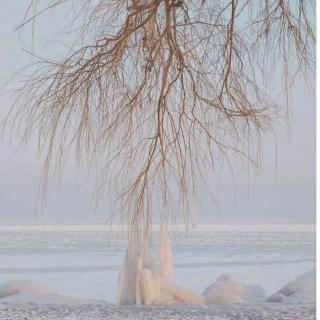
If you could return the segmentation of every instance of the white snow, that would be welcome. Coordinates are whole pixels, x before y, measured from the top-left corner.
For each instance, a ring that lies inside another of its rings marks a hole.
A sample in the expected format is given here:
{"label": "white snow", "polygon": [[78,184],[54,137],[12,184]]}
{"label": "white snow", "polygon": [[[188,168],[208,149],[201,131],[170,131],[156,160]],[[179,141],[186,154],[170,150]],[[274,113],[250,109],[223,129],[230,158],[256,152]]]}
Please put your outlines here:
{"label": "white snow", "polygon": [[[224,274],[217,278],[215,282],[206,288],[203,293],[203,297],[198,295],[167,280],[156,275],[149,269],[145,268],[140,271],[139,294],[139,304],[163,304],[182,303],[191,305],[198,304],[210,304],[223,303],[234,304],[251,302],[260,303],[263,301],[270,303],[306,304],[315,304],[316,276],[315,270],[307,272],[298,277],[283,287],[276,293],[265,300],[265,293],[263,289],[256,285],[246,285],[241,283],[231,275]],[[11,281],[0,284],[0,302],[19,304],[27,304],[32,303],[37,304],[72,305],[95,304],[106,303],[102,300],[95,300],[76,298],[60,294],[50,289],[35,283],[24,281]],[[133,304],[131,300],[120,304]]]}
{"label": "white snow", "polygon": [[25,319],[40,320],[79,320],[139,320],[143,319],[172,320],[236,320],[243,319],[276,320],[316,320],[316,309],[314,305],[288,305],[270,304],[266,307],[264,304],[252,305],[239,304],[217,305],[213,304],[205,307],[201,306],[175,305],[144,307],[134,305],[122,306],[104,304],[94,305],[67,306],[49,305],[33,305],[29,306],[23,305],[0,304],[0,319],[21,320]]}
{"label": "white snow", "polygon": [[0,285],[0,294],[1,302],[4,302],[18,304],[27,304],[31,303],[38,304],[54,304],[58,305],[62,304],[67,305],[77,305],[97,303],[98,301],[70,297],[59,294],[47,288],[42,286],[35,283],[24,281],[9,281],[11,282],[6,282]]}
{"label": "white snow", "polygon": [[297,304],[304,303],[316,303],[316,273],[315,269],[305,273],[296,278],[283,287],[277,292],[269,297],[266,302],[279,303],[293,303]]}
{"label": "white snow", "polygon": [[[313,225],[266,225],[230,223],[200,226],[195,229],[189,228],[187,235],[184,230],[169,230],[174,256],[174,273],[169,280],[173,283],[199,294],[221,274],[231,274],[242,284],[257,284],[263,288],[269,296],[301,274],[315,267],[315,235]],[[16,280],[38,283],[66,296],[83,297],[114,302],[117,285],[117,275],[126,253],[127,236],[126,230],[107,232],[103,226],[49,226],[46,229],[41,226],[25,226],[20,230],[20,226],[1,226],[0,231],[1,244],[0,249],[0,283]],[[152,243],[157,244],[159,233],[155,232]],[[159,264],[154,267],[144,265],[150,269],[154,268],[159,273]],[[154,250],[150,254],[156,256],[158,251]]]}
{"label": "white snow", "polygon": [[[126,253],[127,236],[125,228],[107,234],[104,226],[58,226],[12,227],[0,226],[0,319],[27,319],[40,320],[81,319],[85,320],[128,319],[164,319],[168,320],[205,319],[255,319],[268,320],[272,319],[309,320],[315,319],[315,270],[298,277],[296,276],[314,268],[315,254],[315,234],[313,225],[295,225],[239,224],[199,225],[197,229],[190,229],[186,236],[183,228],[174,228],[175,233],[169,228],[171,240],[166,229],[158,228],[160,238],[158,251],[150,251],[146,255],[141,251],[127,259],[121,268],[118,291],[118,303],[121,298],[128,299],[125,279],[129,270],[136,269],[130,275],[131,290],[135,292],[134,297],[144,304],[159,304],[151,307],[131,305],[121,306],[104,302],[113,301],[116,289],[117,272]],[[170,239],[173,243],[175,271],[172,275],[173,267]],[[217,278],[217,280],[204,291],[204,295],[199,295],[207,285]],[[268,296],[272,293],[277,292],[266,301],[264,291],[261,287],[265,289]],[[202,306],[206,299],[208,305]],[[91,299],[82,299],[78,297],[87,297]]]}
{"label": "white snow", "polygon": [[242,284],[231,275],[225,274],[217,278],[216,281],[204,290],[203,295],[205,296],[205,300],[207,304],[218,303],[230,303],[253,302],[262,301],[265,296],[264,290],[260,287],[256,285],[246,285]]}

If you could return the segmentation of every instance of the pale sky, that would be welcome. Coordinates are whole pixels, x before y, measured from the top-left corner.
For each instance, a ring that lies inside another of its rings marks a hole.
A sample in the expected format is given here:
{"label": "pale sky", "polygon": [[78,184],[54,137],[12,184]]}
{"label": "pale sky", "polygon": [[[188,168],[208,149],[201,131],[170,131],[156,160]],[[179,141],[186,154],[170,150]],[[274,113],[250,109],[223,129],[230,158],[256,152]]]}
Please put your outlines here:
{"label": "pale sky", "polygon": [[[313,87],[307,90],[304,80],[296,83],[292,96],[291,108],[293,116],[290,125],[290,133],[284,121],[275,127],[277,138],[277,171],[274,141],[269,134],[263,138],[263,164],[261,172],[250,172],[249,185],[247,168],[238,168],[234,185],[229,173],[223,171],[212,176],[209,182],[220,208],[203,192],[199,209],[199,220],[216,219],[245,219],[272,220],[276,219],[313,220],[315,216],[315,91]],[[30,146],[17,148],[18,140],[13,140],[11,144],[7,139],[0,141],[0,219],[33,219],[35,203],[42,162],[37,157],[33,141]],[[54,180],[49,189],[47,203],[40,219],[64,219],[68,220],[83,219],[105,219],[113,204],[111,200],[107,200],[95,211],[91,201],[92,184],[83,177],[76,179],[71,158],[60,188]],[[19,1],[3,0],[0,5],[0,87],[24,64],[30,62],[30,57],[21,49],[29,47],[30,34],[20,35],[14,31],[21,20],[28,1],[24,0]],[[49,33],[54,34],[64,17],[53,14],[52,18],[41,24],[41,29],[35,42],[36,50],[45,51],[46,40],[50,40]],[[7,94],[0,93],[0,118],[9,110],[11,101]]]}

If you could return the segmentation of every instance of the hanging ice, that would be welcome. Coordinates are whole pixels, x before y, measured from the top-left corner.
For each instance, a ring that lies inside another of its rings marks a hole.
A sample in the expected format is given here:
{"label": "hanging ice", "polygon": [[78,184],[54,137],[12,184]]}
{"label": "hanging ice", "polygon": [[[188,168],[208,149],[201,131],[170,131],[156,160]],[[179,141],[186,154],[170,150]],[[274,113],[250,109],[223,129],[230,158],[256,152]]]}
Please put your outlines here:
{"label": "hanging ice", "polygon": [[158,257],[160,264],[160,276],[164,278],[168,278],[172,276],[173,272],[173,260],[172,256],[171,243],[169,238],[168,231],[166,226],[162,224],[160,230],[160,238],[158,252]]}
{"label": "hanging ice", "polygon": [[[143,245],[148,249],[141,250],[137,244],[138,242],[128,247],[127,253],[124,263],[119,272],[119,284],[116,299],[116,303],[121,304],[158,304],[177,303],[200,304],[204,304],[204,297],[196,294],[188,290],[170,282],[169,279],[173,272],[173,264],[171,244],[166,225],[161,225],[160,238],[157,259],[151,257],[149,250],[150,243]],[[159,270],[155,267],[159,264]]]}

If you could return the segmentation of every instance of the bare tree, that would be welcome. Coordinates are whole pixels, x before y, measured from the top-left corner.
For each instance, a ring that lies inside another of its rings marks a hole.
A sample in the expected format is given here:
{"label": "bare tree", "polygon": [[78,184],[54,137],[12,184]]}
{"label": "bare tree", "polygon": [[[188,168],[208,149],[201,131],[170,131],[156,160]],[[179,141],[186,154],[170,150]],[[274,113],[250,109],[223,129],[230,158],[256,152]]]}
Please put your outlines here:
{"label": "bare tree", "polygon": [[[14,128],[23,126],[25,139],[38,134],[40,149],[46,156],[42,180],[43,191],[47,184],[50,168],[61,171],[68,153],[74,146],[79,164],[85,162],[97,175],[97,196],[105,196],[106,192],[119,197],[121,212],[127,219],[130,227],[152,226],[152,212],[156,202],[162,217],[169,217],[180,211],[188,212],[190,200],[196,195],[198,184],[221,158],[226,162],[230,153],[237,153],[252,163],[256,161],[249,141],[259,140],[264,131],[271,127],[271,121],[285,106],[270,98],[265,83],[275,66],[283,75],[282,95],[286,95],[297,73],[312,68],[315,39],[312,22],[313,2],[305,0],[209,0],[48,0],[44,6],[39,0],[32,0],[20,29],[33,22],[46,12],[70,3],[73,12],[70,30],[77,42],[60,61],[39,57],[34,72],[23,85],[8,119]],[[178,200],[171,195],[178,190]]]}

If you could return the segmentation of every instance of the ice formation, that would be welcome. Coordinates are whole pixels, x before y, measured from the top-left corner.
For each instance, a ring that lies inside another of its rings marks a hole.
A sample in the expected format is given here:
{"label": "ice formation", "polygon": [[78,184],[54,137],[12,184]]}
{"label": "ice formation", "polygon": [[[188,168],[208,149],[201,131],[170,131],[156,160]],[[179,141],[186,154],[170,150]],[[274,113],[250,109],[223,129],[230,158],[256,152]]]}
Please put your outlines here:
{"label": "ice formation", "polygon": [[246,285],[242,284],[229,274],[225,274],[217,278],[215,282],[204,290],[203,295],[204,295],[206,304],[221,303],[237,303],[253,301],[262,301],[265,297],[265,292],[261,287],[253,285]]}
{"label": "ice formation", "polygon": [[158,257],[160,264],[160,276],[164,278],[168,278],[172,276],[173,272],[173,259],[172,254],[171,245],[167,229],[167,227],[163,225],[161,225],[160,234],[160,240],[158,250]]}
{"label": "ice formation", "polygon": [[191,220],[191,224],[193,228],[196,228],[198,224],[197,221],[197,213],[195,204],[193,204],[192,213]]}
{"label": "ice formation", "polygon": [[173,272],[173,263],[170,239],[168,233],[167,227],[162,225],[160,231],[160,238],[157,257],[152,257],[149,251],[149,246],[144,246],[148,249],[140,250],[141,246],[135,245],[128,248],[124,263],[120,270],[118,288],[116,296],[116,304],[143,304],[147,305],[154,304],[182,303],[195,304],[204,304],[204,297],[194,293],[171,282],[170,277]]}
{"label": "ice formation", "polygon": [[296,278],[292,281],[283,287],[276,293],[270,296],[267,300],[267,302],[278,303],[316,303],[316,273],[314,269],[310,271],[305,273]]}

